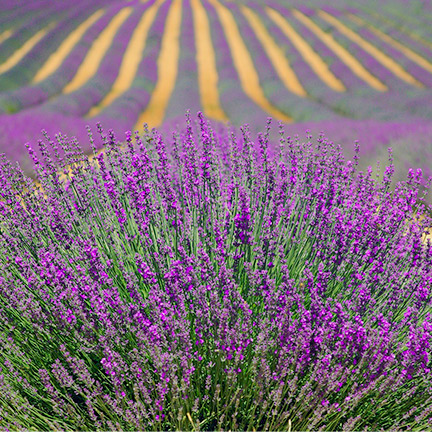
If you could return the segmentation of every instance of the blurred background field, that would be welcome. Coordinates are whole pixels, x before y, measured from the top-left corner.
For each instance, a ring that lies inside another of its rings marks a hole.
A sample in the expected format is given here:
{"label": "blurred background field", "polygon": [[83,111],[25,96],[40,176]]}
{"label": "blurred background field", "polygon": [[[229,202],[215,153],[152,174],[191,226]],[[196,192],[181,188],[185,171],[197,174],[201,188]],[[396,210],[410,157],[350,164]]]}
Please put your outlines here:
{"label": "blurred background field", "polygon": [[26,174],[35,175],[24,144],[29,141],[35,149],[43,128],[53,137],[59,132],[78,139],[85,151],[91,153],[85,125],[90,125],[96,133],[95,123],[100,121],[105,129],[113,129],[121,142],[126,130],[141,129],[144,122],[167,131],[184,122],[185,109],[202,110],[209,119],[238,126],[248,122],[254,132],[262,130],[268,116],[285,123],[289,133],[302,135],[309,129],[315,137],[321,130],[332,140],[342,145],[348,158],[353,156],[354,140],[360,140],[363,167],[387,162],[387,147],[393,147],[397,178],[404,179],[408,169],[420,167],[426,176],[432,175],[432,9],[431,1],[339,1],[328,2],[317,0],[307,2],[279,0],[260,1],[174,0],[121,1],[117,0],[69,1],[37,0],[33,1],[1,0],[0,5],[0,152],[13,162],[19,161]]}

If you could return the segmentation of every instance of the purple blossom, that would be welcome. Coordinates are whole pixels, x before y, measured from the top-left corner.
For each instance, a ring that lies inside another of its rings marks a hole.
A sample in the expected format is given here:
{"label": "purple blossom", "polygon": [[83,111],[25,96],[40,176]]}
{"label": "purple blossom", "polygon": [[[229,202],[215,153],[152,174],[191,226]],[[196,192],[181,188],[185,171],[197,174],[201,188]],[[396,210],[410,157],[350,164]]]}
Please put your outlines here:
{"label": "purple blossom", "polygon": [[[371,170],[361,171],[359,143],[355,144],[352,162],[345,160],[341,147],[320,134],[314,142],[309,131],[304,141],[279,127],[279,141],[273,140],[270,118],[265,131],[253,139],[248,127],[217,129],[199,113],[195,124],[188,111],[185,127],[166,138],[162,132],[126,133],[126,145],[121,147],[112,129],[105,133],[99,123],[96,128],[104,151],[90,162],[76,141],[60,135],[53,141],[47,132],[38,144],[39,153],[27,146],[42,192],[3,156],[0,160],[0,299],[0,387],[2,391],[0,414],[7,427],[91,428],[187,430],[199,425],[203,429],[303,429],[307,427],[336,429],[428,427],[431,406],[432,326],[432,243],[424,239],[432,223],[425,195],[432,179],[426,180],[422,170],[409,169],[405,180],[394,183],[395,161],[391,150],[381,180]],[[74,165],[65,179],[58,174],[69,164]],[[89,131],[90,146],[96,153],[96,140]],[[20,407],[18,417],[9,407]]]}

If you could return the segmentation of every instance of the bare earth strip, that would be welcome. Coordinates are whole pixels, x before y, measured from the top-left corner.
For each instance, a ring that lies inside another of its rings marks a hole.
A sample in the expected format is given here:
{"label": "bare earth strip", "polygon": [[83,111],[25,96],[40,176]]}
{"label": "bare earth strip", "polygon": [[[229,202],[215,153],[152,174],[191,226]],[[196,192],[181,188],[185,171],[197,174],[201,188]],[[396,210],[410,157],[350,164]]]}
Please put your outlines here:
{"label": "bare earth strip", "polygon": [[191,0],[191,5],[193,14],[194,30],[196,50],[196,58],[198,70],[198,80],[200,93],[201,103],[205,114],[209,117],[219,121],[228,122],[228,118],[220,104],[218,89],[218,74],[216,64],[214,49],[211,38],[209,22],[205,9],[200,0]]}
{"label": "bare earth strip", "polygon": [[432,49],[432,44],[431,42],[426,40],[417,34],[411,31],[404,27],[402,27],[393,21],[381,15],[371,11],[368,11],[368,14],[372,16],[379,21],[383,22],[387,25],[389,25],[408,36],[412,39],[418,42],[426,47],[430,49]]}
{"label": "bare earth strip", "polygon": [[4,63],[0,64],[0,75],[6,72],[18,64],[33,48],[50,30],[54,27],[55,23],[52,23],[47,26],[36,33],[29,39],[18,49],[7,59]]}
{"label": "bare earth strip", "polygon": [[51,55],[39,70],[33,79],[33,83],[37,83],[45,79],[56,71],[60,67],[63,62],[83,36],[88,29],[103,15],[104,11],[103,9],[99,9],[82,23],[72,32],[68,36],[61,44],[57,50],[53,53]]}
{"label": "bare earth strip", "polygon": [[264,110],[274,117],[285,122],[292,122],[292,118],[281,111],[270,103],[265,96],[260,84],[258,75],[255,69],[252,59],[242,38],[236,23],[230,11],[217,0],[208,0],[214,7],[218,15],[230,48],[233,59],[234,65],[237,71],[243,90],[248,97]]}
{"label": "bare earth strip", "polygon": [[300,21],[328,46],[350,69],[357,76],[373,88],[379,91],[384,91],[388,90],[388,87],[372,74],[346,49],[341,45],[335,41],[332,35],[325,32],[308,17],[299,11],[297,10],[292,10],[293,15]]}
{"label": "bare earth strip", "polygon": [[166,109],[173,91],[177,77],[178,69],[178,62],[180,51],[179,45],[182,11],[182,0],[173,0],[166,20],[160,53],[158,59],[158,80],[146,110],[140,115],[134,129],[141,130],[144,123],[146,123],[151,127],[158,127],[162,122],[164,118]]}
{"label": "bare earth strip", "polygon": [[105,55],[112,43],[114,38],[121,26],[133,11],[133,8],[129,7],[125,7],[112,19],[108,25],[100,34],[91,47],[85,58],[81,64],[77,72],[70,82],[64,87],[63,91],[64,95],[73,92],[82,86],[95,75]]}
{"label": "bare earth strip", "polygon": [[428,61],[423,57],[418,54],[409,48],[402,44],[380,30],[372,26],[362,19],[351,14],[347,14],[350,19],[358,24],[367,28],[385,42],[394,47],[404,54],[408,58],[432,74],[432,63]]}
{"label": "bare earth strip", "polygon": [[318,77],[329,87],[338,92],[342,92],[346,91],[346,87],[330,70],[328,66],[321,58],[297,32],[279,12],[266,6],[266,11],[268,15],[275,23],[292,43],[306,62],[307,62]]}
{"label": "bare earth strip", "polygon": [[110,91],[98,105],[93,107],[85,117],[93,117],[105,108],[111,104],[119,97],[130,88],[135,78],[145,48],[149,30],[153,23],[160,6],[166,1],[164,0],[158,0],[145,11],[130,40],[122,61],[119,73]]}
{"label": "bare earth strip", "polygon": [[246,18],[267,54],[271,61],[279,77],[287,89],[293,93],[301,97],[307,97],[307,93],[300,82],[285,56],[284,53],[271,36],[257,14],[251,9],[243,5],[242,4],[241,9],[243,14]]}
{"label": "bare earth strip", "polygon": [[364,39],[333,16],[323,11],[318,11],[319,16],[332,25],[339,31],[366,51],[397,77],[410,84],[417,87],[424,87],[423,84],[406,71],[390,57],[382,52],[370,43]]}
{"label": "bare earth strip", "polygon": [[0,34],[0,44],[2,43],[9,38],[12,34],[12,30],[8,29],[10,30],[7,30]]}

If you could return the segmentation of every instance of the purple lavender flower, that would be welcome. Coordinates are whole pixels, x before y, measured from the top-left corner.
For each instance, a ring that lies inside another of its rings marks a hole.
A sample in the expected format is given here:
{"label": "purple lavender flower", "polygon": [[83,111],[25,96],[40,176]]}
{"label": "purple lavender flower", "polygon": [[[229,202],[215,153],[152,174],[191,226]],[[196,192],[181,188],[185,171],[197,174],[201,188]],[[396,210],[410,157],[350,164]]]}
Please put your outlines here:
{"label": "purple lavender flower", "polygon": [[[4,156],[0,160],[0,354],[1,422],[10,428],[71,429],[93,428],[182,430],[269,429],[307,428],[344,429],[428,427],[431,413],[432,323],[432,242],[424,240],[432,225],[431,209],[424,195],[432,180],[425,181],[422,170],[409,169],[406,180],[393,185],[394,163],[392,151],[381,181],[373,176],[372,170],[360,171],[359,148],[356,144],[353,162],[344,160],[341,148],[320,134],[314,143],[309,131],[304,142],[279,128],[279,143],[272,139],[270,122],[255,144],[248,129],[216,129],[199,113],[195,125],[187,112],[186,127],[168,136],[173,145],[157,130],[126,134],[126,146],[121,148],[113,131],[96,125],[104,151],[90,161],[75,141],[60,135],[53,141],[47,132],[38,145],[39,153],[27,145],[42,191]],[[90,132],[91,147],[96,154],[95,140]]]}

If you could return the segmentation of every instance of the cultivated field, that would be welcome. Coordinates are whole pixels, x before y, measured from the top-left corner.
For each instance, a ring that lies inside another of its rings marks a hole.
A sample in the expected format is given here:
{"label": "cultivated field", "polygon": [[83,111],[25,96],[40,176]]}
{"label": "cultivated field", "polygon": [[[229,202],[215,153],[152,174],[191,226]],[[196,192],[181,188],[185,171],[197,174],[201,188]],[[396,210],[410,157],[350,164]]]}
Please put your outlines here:
{"label": "cultivated field", "polygon": [[293,431],[432,431],[432,211],[430,190],[432,175],[432,6],[427,0],[396,1],[310,0],[231,1],[227,0],[31,0],[0,0],[0,431]]}
{"label": "cultivated field", "polygon": [[58,132],[77,137],[86,146],[85,125],[100,122],[122,136],[125,130],[141,129],[145,121],[151,127],[182,122],[186,105],[193,113],[201,109],[208,118],[240,126],[247,121],[255,131],[264,127],[266,115],[287,123],[302,123],[290,129],[301,134],[307,128],[315,132],[323,130],[352,154],[354,139],[360,139],[363,153],[371,164],[376,158],[384,162],[389,144],[394,147],[398,171],[421,165],[426,174],[431,174],[432,66],[432,34],[426,24],[432,13],[426,5],[419,14],[417,2],[381,2],[377,9],[375,2],[334,2],[332,8],[320,1],[310,2],[307,8],[302,3],[278,1],[254,2],[203,0],[93,1],[61,2],[37,1],[18,6],[16,2],[4,0],[0,13],[0,148],[11,160],[20,160],[28,173],[32,168],[22,144],[27,141],[35,142],[43,127],[53,136]]}

